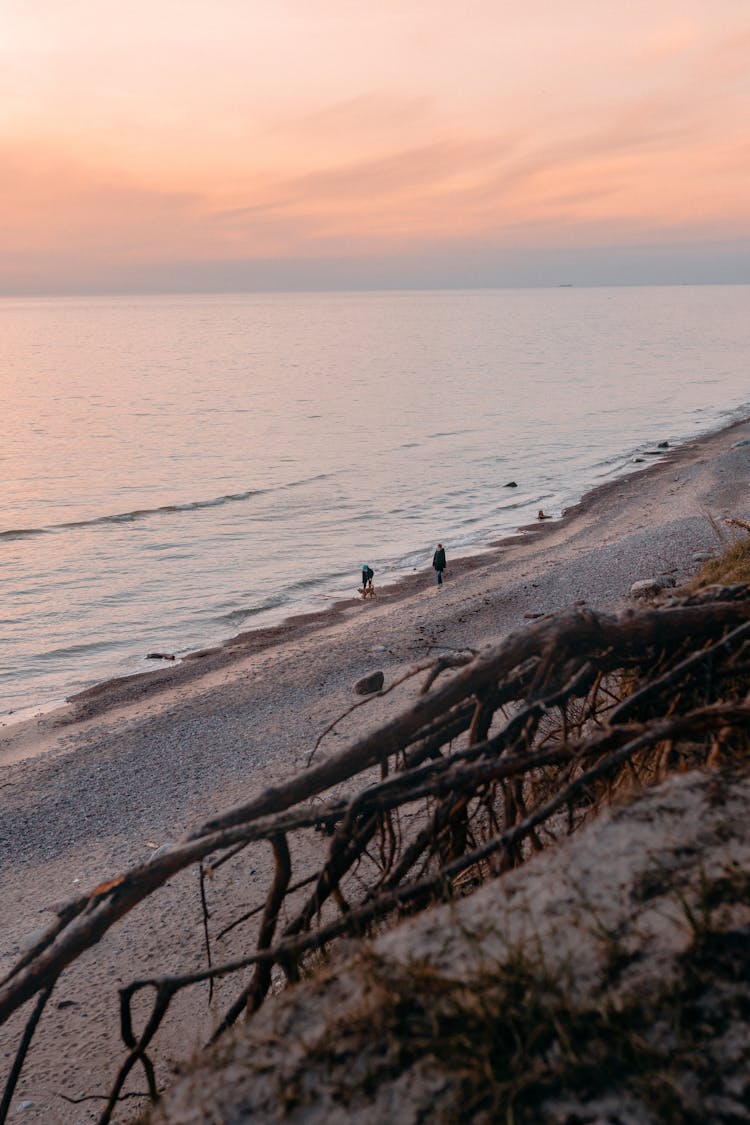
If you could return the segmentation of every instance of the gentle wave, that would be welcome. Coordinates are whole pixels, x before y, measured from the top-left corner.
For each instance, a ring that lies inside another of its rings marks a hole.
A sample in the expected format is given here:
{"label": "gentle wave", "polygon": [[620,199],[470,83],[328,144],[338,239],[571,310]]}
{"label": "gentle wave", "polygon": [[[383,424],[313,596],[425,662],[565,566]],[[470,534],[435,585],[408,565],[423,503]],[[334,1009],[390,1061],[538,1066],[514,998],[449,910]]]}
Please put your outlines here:
{"label": "gentle wave", "polygon": [[151,508],[135,509],[127,512],[111,514],[74,521],[62,522],[41,527],[13,529],[0,531],[0,540],[15,540],[103,525],[134,522],[160,515],[197,511],[245,501],[251,498],[276,492],[283,492],[325,479],[333,474],[318,474],[318,475],[289,483],[276,488],[262,489],[251,489],[223,495],[209,499],[162,505]]}
{"label": "gentle wave", "polygon": [[109,650],[111,646],[111,639],[106,639],[62,646],[38,653],[37,658],[40,662],[52,662],[67,658],[90,654],[100,654]]}
{"label": "gentle wave", "polygon": [[25,529],[13,529],[0,532],[0,540],[4,539],[13,540],[28,538],[47,534],[50,529],[44,528],[29,528]]}
{"label": "gentle wave", "polygon": [[[213,620],[218,624],[232,627],[240,625],[243,621],[287,607],[301,613],[310,608],[300,596],[314,591],[318,595],[332,589],[337,589],[341,584],[355,588],[359,579],[358,569],[348,576],[331,570],[314,576],[309,575],[285,585],[284,589],[263,599],[256,604],[236,608],[215,616]],[[396,565],[386,566],[380,571],[384,574],[400,571],[402,564],[400,560]],[[423,562],[424,551],[418,556]]]}

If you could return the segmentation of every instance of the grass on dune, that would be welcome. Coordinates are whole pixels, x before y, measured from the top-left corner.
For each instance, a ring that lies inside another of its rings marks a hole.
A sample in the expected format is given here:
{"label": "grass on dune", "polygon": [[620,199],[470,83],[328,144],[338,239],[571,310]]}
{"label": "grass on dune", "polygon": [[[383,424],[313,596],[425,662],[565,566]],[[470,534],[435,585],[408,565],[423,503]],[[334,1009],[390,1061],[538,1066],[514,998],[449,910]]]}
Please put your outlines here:
{"label": "grass on dune", "polygon": [[703,566],[693,586],[695,590],[708,585],[717,584],[729,585],[750,582],[750,536],[733,544],[718,558],[707,561]]}

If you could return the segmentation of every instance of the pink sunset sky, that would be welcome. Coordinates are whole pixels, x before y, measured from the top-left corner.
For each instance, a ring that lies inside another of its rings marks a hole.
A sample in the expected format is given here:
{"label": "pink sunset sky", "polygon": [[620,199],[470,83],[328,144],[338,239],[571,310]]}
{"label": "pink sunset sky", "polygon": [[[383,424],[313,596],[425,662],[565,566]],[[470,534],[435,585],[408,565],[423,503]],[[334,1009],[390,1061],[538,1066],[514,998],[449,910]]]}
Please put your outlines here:
{"label": "pink sunset sky", "polygon": [[346,286],[750,281],[750,3],[746,0],[378,0],[85,0],[3,0],[0,10],[0,186],[2,235],[0,293],[334,287]]}

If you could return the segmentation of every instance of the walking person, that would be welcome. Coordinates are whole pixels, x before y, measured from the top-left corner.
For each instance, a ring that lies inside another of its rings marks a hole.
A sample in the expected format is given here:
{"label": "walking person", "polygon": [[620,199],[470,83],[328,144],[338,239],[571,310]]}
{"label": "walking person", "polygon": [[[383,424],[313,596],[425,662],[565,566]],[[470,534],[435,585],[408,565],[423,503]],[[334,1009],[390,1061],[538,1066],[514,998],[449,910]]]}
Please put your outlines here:
{"label": "walking person", "polygon": [[362,591],[372,587],[372,581],[374,576],[374,572],[368,564],[362,564]]}
{"label": "walking person", "polygon": [[445,551],[441,543],[438,543],[437,548],[434,553],[433,558],[432,565],[436,573],[437,581],[437,585],[441,587],[443,580],[443,572],[447,567]]}

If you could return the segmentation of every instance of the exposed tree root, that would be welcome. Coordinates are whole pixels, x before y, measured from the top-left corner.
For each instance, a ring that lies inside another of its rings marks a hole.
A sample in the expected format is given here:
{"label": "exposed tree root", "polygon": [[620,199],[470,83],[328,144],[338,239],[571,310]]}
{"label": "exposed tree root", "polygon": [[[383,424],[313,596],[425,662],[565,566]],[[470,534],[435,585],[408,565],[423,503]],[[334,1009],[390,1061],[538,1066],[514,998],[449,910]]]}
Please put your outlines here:
{"label": "exposed tree root", "polygon": [[[156,893],[177,872],[194,866],[198,875],[207,967],[199,972],[134,981],[120,991],[120,1027],[125,1053],[100,1120],[109,1123],[132,1070],[140,1064],[153,1099],[160,1092],[151,1044],[176,993],[200,982],[236,978],[238,988],[213,1037],[242,1016],[249,1017],[282,980],[294,980],[308,957],[342,934],[363,934],[380,920],[465,891],[483,879],[517,865],[576,828],[616,791],[660,779],[671,768],[747,755],[750,720],[750,586],[744,585],[705,590],[665,607],[611,617],[580,609],[540,620],[476,656],[457,654],[417,666],[397,682],[427,671],[425,687],[413,705],[375,731],[247,803],[212,818],[178,845],[60,908],[56,922],[0,983],[0,1023],[36,997],[0,1106],[0,1123],[5,1121],[15,1085],[48,996],[66,968],[141,901]],[[248,848],[265,841],[273,848],[274,874],[264,904],[236,901],[235,916],[212,939],[209,872],[245,860]],[[216,965],[214,944],[230,932],[246,934],[244,955]],[[146,990],[154,991],[153,1007],[140,1036],[133,1029],[132,998]],[[252,967],[250,981],[242,985],[241,973]]]}

